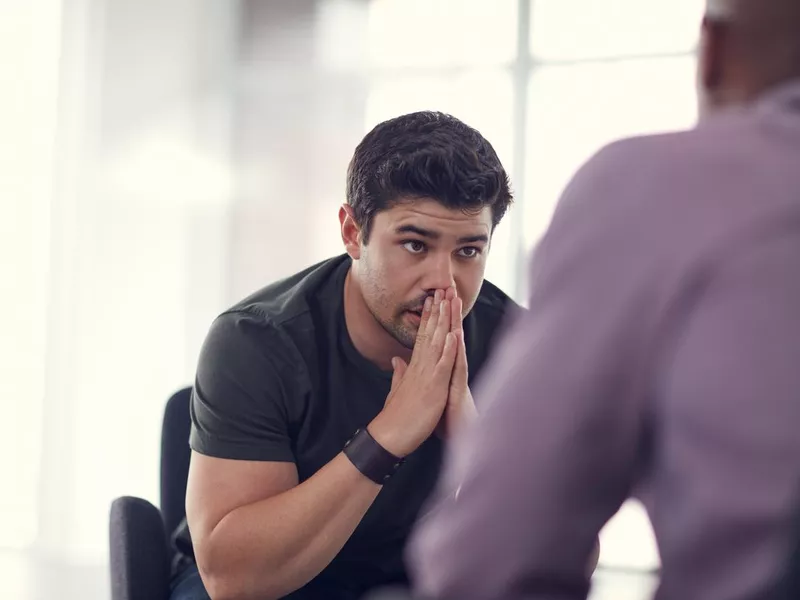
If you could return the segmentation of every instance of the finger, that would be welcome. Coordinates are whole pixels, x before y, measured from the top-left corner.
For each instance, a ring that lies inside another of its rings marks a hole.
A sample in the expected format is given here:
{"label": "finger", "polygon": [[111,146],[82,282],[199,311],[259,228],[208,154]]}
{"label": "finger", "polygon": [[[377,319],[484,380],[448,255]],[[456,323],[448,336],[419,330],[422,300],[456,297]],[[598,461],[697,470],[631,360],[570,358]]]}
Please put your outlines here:
{"label": "finger", "polygon": [[433,298],[430,317],[427,323],[426,333],[432,336],[437,328],[438,320],[441,310],[441,305],[444,294],[443,294],[442,290],[436,290]]}
{"label": "finger", "polygon": [[427,331],[428,320],[430,320],[433,300],[429,295],[425,300],[423,306],[420,324],[418,328],[418,338],[421,334],[423,337]]}
{"label": "finger", "polygon": [[445,341],[441,356],[436,366],[436,377],[445,383],[449,383],[452,374],[457,352],[457,347],[458,343],[456,339],[456,334],[448,331]]}
{"label": "finger", "polygon": [[455,297],[451,302],[451,330],[455,332],[462,331],[463,328],[462,323],[462,317],[463,301],[459,298]]}
{"label": "finger", "polygon": [[464,385],[468,385],[468,365],[466,349],[463,330],[459,330],[456,334],[458,343],[457,346],[457,355],[455,361],[453,372],[453,377],[454,381],[460,382]]}
{"label": "finger", "polygon": [[394,391],[401,381],[408,367],[407,363],[401,358],[396,357],[392,359],[393,374],[391,384],[391,390]]}
{"label": "finger", "polygon": [[445,299],[449,300],[453,300],[456,296],[455,286],[449,286],[445,291]]}
{"label": "finger", "polygon": [[437,324],[431,340],[431,346],[436,354],[435,360],[441,354],[446,338],[446,337],[450,330],[450,301],[446,300],[442,300],[440,304],[440,310]]}

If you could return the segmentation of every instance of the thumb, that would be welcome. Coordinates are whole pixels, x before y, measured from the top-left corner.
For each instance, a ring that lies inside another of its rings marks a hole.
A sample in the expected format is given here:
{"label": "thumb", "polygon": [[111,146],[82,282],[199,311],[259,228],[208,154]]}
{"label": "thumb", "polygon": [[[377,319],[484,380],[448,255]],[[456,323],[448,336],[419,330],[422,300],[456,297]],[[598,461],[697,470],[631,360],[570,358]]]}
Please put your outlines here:
{"label": "thumb", "polygon": [[393,367],[393,375],[391,385],[391,389],[394,390],[398,386],[404,375],[408,367],[407,363],[402,359],[398,357],[394,357],[391,362]]}

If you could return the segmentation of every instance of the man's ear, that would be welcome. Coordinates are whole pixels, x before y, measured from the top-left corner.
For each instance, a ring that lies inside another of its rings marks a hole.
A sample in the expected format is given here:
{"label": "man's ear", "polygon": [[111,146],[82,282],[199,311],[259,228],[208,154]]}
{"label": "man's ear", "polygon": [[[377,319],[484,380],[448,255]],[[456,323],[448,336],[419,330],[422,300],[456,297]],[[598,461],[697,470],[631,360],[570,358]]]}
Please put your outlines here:
{"label": "man's ear", "polygon": [[708,16],[703,19],[701,41],[699,51],[699,83],[703,92],[713,97],[718,95],[723,87],[725,78],[724,67],[724,59],[728,37],[728,25],[723,21]]}
{"label": "man's ear", "polygon": [[340,207],[339,214],[340,227],[343,244],[348,255],[354,260],[359,260],[361,252],[361,239],[362,241],[361,229],[355,220],[352,208],[349,205],[345,204]]}

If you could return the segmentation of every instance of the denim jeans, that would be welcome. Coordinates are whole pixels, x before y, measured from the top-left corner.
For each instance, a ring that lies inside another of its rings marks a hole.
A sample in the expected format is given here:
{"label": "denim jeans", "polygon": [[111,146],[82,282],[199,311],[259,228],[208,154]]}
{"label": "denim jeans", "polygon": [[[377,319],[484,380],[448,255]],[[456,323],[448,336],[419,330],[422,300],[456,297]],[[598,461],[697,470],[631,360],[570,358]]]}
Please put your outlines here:
{"label": "denim jeans", "polygon": [[210,600],[209,596],[200,577],[198,569],[196,565],[190,565],[185,568],[176,576],[171,584],[171,591],[170,600]]}
{"label": "denim jeans", "polygon": [[[171,585],[171,591],[170,600],[211,600],[200,577],[197,566],[193,564],[184,568],[174,579]],[[363,598],[367,600],[411,600],[411,596],[406,589],[397,587],[390,587],[368,593]],[[319,593],[313,595],[308,589],[306,593],[301,590],[291,595],[291,597],[301,599],[307,596],[315,598],[320,597]]]}

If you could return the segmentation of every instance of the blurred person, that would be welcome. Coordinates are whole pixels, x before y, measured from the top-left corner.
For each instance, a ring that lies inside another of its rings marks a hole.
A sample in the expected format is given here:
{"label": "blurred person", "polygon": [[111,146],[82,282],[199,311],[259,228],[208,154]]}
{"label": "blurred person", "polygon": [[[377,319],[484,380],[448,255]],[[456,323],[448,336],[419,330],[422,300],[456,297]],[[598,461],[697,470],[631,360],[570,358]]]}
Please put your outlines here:
{"label": "blurred person", "polygon": [[662,561],[659,600],[743,600],[790,597],[779,584],[790,570],[800,511],[800,193],[800,0],[730,0],[709,3],[702,30],[698,74],[702,109],[699,124],[691,131],[635,138],[609,145],[581,168],[563,194],[550,227],[532,260],[529,311],[519,317],[492,355],[475,392],[482,414],[448,449],[438,502],[411,536],[408,566],[420,597],[436,599],[579,599],[588,595],[585,565],[599,531],[630,495],[637,495],[649,510]]}
{"label": "blurred person", "polygon": [[420,111],[376,125],[357,147],[347,173],[347,202],[338,212],[345,253],[262,289],[219,316],[210,328],[199,358],[191,406],[191,463],[186,502],[188,523],[175,536],[182,557],[173,581],[172,600],[271,598],[350,600],[377,586],[407,582],[402,552],[410,529],[439,476],[443,440],[476,413],[468,383],[481,370],[498,327],[515,304],[484,277],[492,236],[512,200],[507,175],[491,145],[481,134],[450,115]]}

